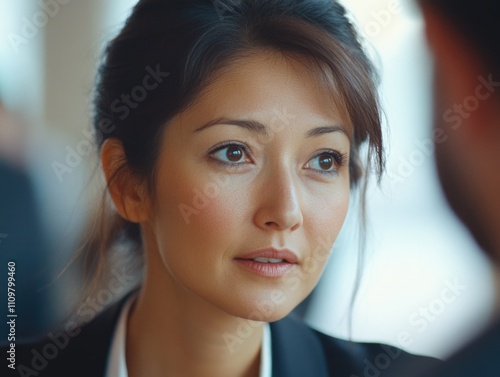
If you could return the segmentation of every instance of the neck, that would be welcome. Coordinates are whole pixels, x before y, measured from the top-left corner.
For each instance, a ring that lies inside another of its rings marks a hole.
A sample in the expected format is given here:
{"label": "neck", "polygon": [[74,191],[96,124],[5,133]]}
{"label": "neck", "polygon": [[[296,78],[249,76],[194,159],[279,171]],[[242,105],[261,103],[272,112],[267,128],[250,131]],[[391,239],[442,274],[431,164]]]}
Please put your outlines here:
{"label": "neck", "polygon": [[[227,314],[201,298],[188,291],[168,276],[161,261],[152,261],[148,266],[144,284],[129,317],[127,328],[127,344],[126,348],[127,366],[130,377],[143,376],[228,376],[256,377],[259,373],[260,357],[263,329],[263,323],[244,320]],[[153,283],[151,276],[156,277]]]}

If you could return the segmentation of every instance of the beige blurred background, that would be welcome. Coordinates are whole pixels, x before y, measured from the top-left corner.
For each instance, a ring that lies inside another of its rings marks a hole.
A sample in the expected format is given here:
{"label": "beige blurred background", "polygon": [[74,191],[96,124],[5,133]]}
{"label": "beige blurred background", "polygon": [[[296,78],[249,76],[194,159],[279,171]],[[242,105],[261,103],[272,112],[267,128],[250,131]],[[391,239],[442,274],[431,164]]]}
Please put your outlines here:
{"label": "beige blurred background", "polygon": [[[369,193],[370,228],[365,272],[353,315],[353,339],[388,342],[414,352],[443,357],[462,344],[486,323],[494,307],[494,275],[463,227],[456,221],[444,202],[434,171],[430,129],[431,111],[431,74],[430,61],[423,38],[421,18],[413,2],[404,0],[344,0],[381,74],[381,93],[386,115],[386,139],[388,143],[388,170],[380,188],[373,186]],[[96,165],[95,148],[89,148],[91,121],[90,99],[95,71],[103,46],[119,29],[135,1],[127,0],[71,0],[17,1],[0,0],[0,97],[4,107],[0,114],[0,158],[26,173],[33,185],[47,246],[45,275],[52,278],[70,258],[100,188],[91,178]],[[305,318],[310,324],[335,336],[348,337],[348,307],[354,281],[356,246],[353,224],[356,220],[354,215],[345,225]],[[69,308],[79,283],[78,273],[58,280],[47,288],[49,309],[45,326],[62,318]],[[15,240],[0,229],[0,252]],[[69,170],[60,170],[60,163],[69,166]]]}

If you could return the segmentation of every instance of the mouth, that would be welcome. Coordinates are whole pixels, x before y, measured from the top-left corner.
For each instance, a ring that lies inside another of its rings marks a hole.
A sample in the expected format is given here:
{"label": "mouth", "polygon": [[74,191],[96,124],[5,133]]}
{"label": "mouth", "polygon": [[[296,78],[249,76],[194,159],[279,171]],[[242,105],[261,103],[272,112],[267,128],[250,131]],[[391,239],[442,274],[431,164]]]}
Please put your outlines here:
{"label": "mouth", "polygon": [[271,258],[258,257],[260,258],[254,258],[250,260],[253,260],[254,262],[263,263],[282,263],[287,262],[283,259],[279,259]]}
{"label": "mouth", "polygon": [[239,257],[235,258],[236,262],[247,270],[261,276],[275,278],[282,277],[294,269],[298,264],[298,258],[296,254],[287,249],[279,249],[269,248],[255,251],[245,254]]}
{"label": "mouth", "polygon": [[245,260],[252,260],[258,263],[283,263],[298,264],[298,258],[296,254],[288,249],[284,249],[266,248],[247,253],[240,256],[234,259]]}

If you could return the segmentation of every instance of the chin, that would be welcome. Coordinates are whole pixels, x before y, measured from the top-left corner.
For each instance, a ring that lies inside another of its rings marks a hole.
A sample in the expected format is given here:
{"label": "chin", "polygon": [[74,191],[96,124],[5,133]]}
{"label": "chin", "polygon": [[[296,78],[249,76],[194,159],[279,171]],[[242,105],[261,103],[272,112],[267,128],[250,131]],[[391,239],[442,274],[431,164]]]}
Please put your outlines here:
{"label": "chin", "polygon": [[246,315],[240,316],[241,318],[253,321],[266,322],[274,322],[282,319],[288,315],[293,309],[293,307],[274,307],[272,311],[267,312],[262,310],[254,310]]}
{"label": "chin", "polygon": [[296,295],[286,294],[283,290],[275,289],[271,289],[266,292],[241,294],[240,299],[237,299],[230,303],[226,302],[231,307],[226,307],[225,311],[236,317],[252,321],[267,322],[275,322],[285,317],[301,302],[301,298]]}

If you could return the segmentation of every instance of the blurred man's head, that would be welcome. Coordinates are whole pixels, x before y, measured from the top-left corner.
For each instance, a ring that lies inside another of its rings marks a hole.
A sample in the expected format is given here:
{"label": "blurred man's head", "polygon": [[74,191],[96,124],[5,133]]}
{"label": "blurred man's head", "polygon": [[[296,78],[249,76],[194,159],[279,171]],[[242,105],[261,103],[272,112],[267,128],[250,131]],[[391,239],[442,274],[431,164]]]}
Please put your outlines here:
{"label": "blurred man's head", "polygon": [[420,0],[426,22],[426,31],[429,43],[435,58],[435,130],[436,158],[440,179],[448,201],[457,214],[468,227],[480,245],[500,265],[500,11],[500,0]]}

